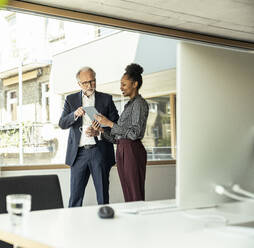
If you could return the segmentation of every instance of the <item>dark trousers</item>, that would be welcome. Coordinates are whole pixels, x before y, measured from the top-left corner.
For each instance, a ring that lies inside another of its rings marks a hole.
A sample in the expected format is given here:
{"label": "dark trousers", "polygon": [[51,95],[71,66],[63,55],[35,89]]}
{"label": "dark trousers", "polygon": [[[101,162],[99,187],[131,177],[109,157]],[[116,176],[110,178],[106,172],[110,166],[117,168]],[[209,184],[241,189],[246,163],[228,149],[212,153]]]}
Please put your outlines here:
{"label": "dark trousers", "polygon": [[93,181],[95,187],[97,199],[98,204],[107,204],[109,200],[108,191],[108,178],[109,172],[107,173],[104,165],[103,164],[103,157],[100,151],[97,146],[90,149],[79,148],[77,156],[75,161],[71,169],[71,186],[70,193],[71,193],[69,201],[69,207],[82,206],[85,190],[91,173]]}
{"label": "dark trousers", "polygon": [[124,196],[125,202],[134,201],[145,200],[145,180],[146,170],[147,154],[145,149],[143,145],[139,139],[134,141],[126,139],[120,139],[117,143],[116,159],[118,172]]}

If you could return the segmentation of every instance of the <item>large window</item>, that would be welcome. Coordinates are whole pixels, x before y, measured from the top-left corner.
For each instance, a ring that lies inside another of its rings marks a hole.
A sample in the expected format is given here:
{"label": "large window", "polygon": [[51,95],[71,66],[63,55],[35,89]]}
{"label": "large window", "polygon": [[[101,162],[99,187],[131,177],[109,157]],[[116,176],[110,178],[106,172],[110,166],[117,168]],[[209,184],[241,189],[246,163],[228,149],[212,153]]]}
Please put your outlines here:
{"label": "large window", "polygon": [[17,121],[17,92],[15,91],[11,91],[7,92],[7,107],[8,119],[10,122]]}
{"label": "large window", "polygon": [[[120,80],[126,65],[132,62],[141,64],[144,68],[143,83],[140,93],[147,101],[149,105],[149,114],[145,136],[143,140],[150,161],[174,160],[176,147],[175,139],[176,135],[175,125],[176,61],[176,41],[164,38],[68,21],[0,10],[1,23],[6,22],[6,29],[1,30],[1,36],[5,38],[0,47],[0,92],[3,97],[0,98],[0,165],[19,165],[23,160],[23,164],[64,164],[68,134],[68,130],[61,130],[58,126],[58,121],[63,109],[64,100],[67,95],[80,90],[75,78],[76,71],[84,66],[91,66],[97,72],[97,90],[107,93],[112,95],[120,115],[128,99],[123,98],[120,89]],[[18,94],[20,88],[19,81],[21,68],[22,70],[22,94]],[[22,139],[20,139],[20,132],[22,132]]]}
{"label": "large window", "polygon": [[42,110],[42,121],[46,122],[50,120],[49,99],[49,83],[42,83],[41,88],[42,86],[41,90],[42,94],[41,96]]}
{"label": "large window", "polygon": [[175,142],[171,140],[173,137],[172,133],[175,133],[175,128],[171,124],[174,118],[172,118],[174,111],[170,112],[174,105],[170,106],[170,95],[161,96],[147,99],[150,109],[147,125],[147,134],[145,136],[143,141],[146,147],[148,155],[148,160],[169,160],[175,158],[173,152]]}
{"label": "large window", "polygon": [[7,14],[6,19],[8,27],[8,32],[7,34],[9,38],[10,42],[11,43],[9,43],[11,47],[10,50],[12,56],[14,57],[18,57],[19,55],[19,51],[17,47],[17,28],[16,17],[16,13],[12,13],[8,15]]}
{"label": "large window", "polygon": [[[169,94],[156,97],[146,98],[149,105],[149,113],[148,117],[146,130],[145,135],[142,141],[147,151],[148,160],[152,161],[161,160],[170,160],[175,159],[175,141],[174,139],[176,130],[175,129],[175,124],[171,123],[175,121],[175,94]],[[129,100],[119,97],[115,97],[114,100],[116,106],[118,110],[119,114],[123,111],[125,103]],[[169,100],[173,97],[173,101]],[[146,82],[144,80],[144,85]]]}
{"label": "large window", "polygon": [[54,19],[48,19],[47,24],[47,38],[49,42],[53,42],[58,41],[65,38],[64,26],[64,22],[63,21],[59,21]]}

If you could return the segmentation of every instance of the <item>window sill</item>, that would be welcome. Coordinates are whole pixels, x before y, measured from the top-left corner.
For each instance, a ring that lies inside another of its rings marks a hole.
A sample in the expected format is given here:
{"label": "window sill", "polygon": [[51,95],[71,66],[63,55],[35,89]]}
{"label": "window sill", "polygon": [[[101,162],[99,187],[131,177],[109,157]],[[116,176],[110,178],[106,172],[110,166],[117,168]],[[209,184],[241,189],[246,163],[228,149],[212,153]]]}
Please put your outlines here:
{"label": "window sill", "polygon": [[[51,170],[62,169],[66,169],[71,168],[67,165],[63,164],[45,164],[43,165],[27,165],[19,166],[21,165],[13,166],[0,166],[0,171],[18,171],[25,170]],[[164,165],[175,166],[176,164],[176,160],[167,160],[163,161],[159,160],[157,161],[149,161],[147,162],[147,166],[156,165]]]}

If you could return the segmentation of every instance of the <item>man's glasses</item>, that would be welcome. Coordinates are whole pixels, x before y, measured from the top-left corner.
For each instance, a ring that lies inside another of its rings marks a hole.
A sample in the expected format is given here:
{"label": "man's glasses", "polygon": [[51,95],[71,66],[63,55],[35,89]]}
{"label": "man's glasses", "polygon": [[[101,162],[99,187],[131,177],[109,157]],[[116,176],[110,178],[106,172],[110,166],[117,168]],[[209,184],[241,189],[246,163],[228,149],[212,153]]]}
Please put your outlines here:
{"label": "man's glasses", "polygon": [[94,79],[92,80],[80,82],[78,83],[81,84],[82,86],[86,86],[94,84],[96,81],[96,79]]}

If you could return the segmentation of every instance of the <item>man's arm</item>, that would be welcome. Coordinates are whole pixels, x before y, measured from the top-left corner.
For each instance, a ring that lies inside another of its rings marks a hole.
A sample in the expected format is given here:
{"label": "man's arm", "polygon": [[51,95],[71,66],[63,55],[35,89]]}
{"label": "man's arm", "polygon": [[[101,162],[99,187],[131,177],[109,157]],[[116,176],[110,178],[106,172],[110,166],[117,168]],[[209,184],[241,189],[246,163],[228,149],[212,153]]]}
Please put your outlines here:
{"label": "man's arm", "polygon": [[60,128],[65,129],[67,129],[73,125],[78,118],[84,114],[82,107],[78,108],[77,110],[73,111],[72,108],[71,104],[68,102],[67,98],[66,98],[63,111],[59,121],[59,124]]}

